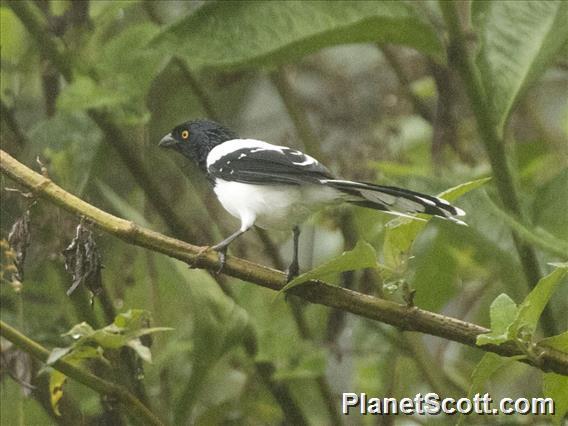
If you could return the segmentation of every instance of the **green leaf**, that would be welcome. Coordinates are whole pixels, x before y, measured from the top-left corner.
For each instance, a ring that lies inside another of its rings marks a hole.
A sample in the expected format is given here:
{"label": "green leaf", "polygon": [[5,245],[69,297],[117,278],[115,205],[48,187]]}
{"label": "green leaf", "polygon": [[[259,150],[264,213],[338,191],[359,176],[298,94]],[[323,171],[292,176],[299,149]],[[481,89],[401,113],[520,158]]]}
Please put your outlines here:
{"label": "green leaf", "polygon": [[110,88],[106,88],[94,82],[91,78],[84,76],[78,76],[71,84],[67,85],[60,95],[57,100],[57,108],[63,111],[70,113],[91,108],[115,107],[128,102],[129,98],[125,91],[117,90]]}
{"label": "green leaf", "polygon": [[[568,242],[568,214],[561,214],[561,212],[565,212],[568,205],[568,168],[564,168],[556,175],[535,190],[535,197],[532,206],[533,220],[535,225],[542,227],[557,238]],[[568,251],[565,251],[564,259],[568,256]]]}
{"label": "green leaf", "polygon": [[510,328],[510,332],[512,337],[516,336],[521,329],[525,329],[532,334],[536,328],[538,320],[540,317],[554,290],[559,283],[568,271],[567,267],[555,269],[553,272],[539,280],[537,284],[519,307],[518,314]]}
{"label": "green leaf", "polygon": [[477,335],[477,345],[494,344],[499,344],[511,339],[509,328],[517,316],[519,309],[513,300],[507,295],[502,293],[493,301],[490,307],[491,333]]}
{"label": "green leaf", "polygon": [[[507,357],[509,358],[502,357],[494,353],[488,352],[482,358],[473,370],[471,377],[471,383],[468,392],[468,398],[472,400],[475,394],[484,394],[485,383],[496,373],[504,368],[515,360],[521,357]],[[457,424],[458,426],[464,424],[467,418],[467,416],[460,414]]]}
{"label": "green leaf", "polygon": [[[552,254],[561,258],[568,255],[568,242],[557,237],[540,228],[533,229],[519,222],[514,216],[497,206],[486,193],[485,199],[491,212],[500,218],[517,233],[519,237],[523,239],[530,244],[532,244]],[[555,196],[554,200],[551,199],[550,203],[541,203],[534,202],[540,206],[539,211],[548,210],[551,214],[548,216],[552,218],[555,216],[561,217],[566,215],[558,215],[557,212],[562,210],[565,205],[568,205],[568,198],[563,198],[560,190]],[[568,220],[564,219],[558,221],[567,221],[566,226],[568,226]],[[561,225],[556,229],[564,229]],[[539,196],[542,194],[538,191]]]}
{"label": "green leaf", "polygon": [[148,348],[142,346],[139,337],[160,331],[170,331],[170,327],[146,327],[150,322],[150,313],[140,309],[132,309],[116,316],[112,324],[100,329],[94,330],[91,326],[84,322],[76,325],[63,336],[70,336],[75,340],[73,344],[66,348],[57,348],[52,351],[48,360],[48,365],[63,357],[66,361],[70,362],[88,358],[101,358],[105,349],[118,349],[125,346],[133,348],[143,360],[151,362],[151,355]]}
{"label": "green leaf", "polygon": [[71,327],[73,328],[66,333],[62,336],[69,336],[76,340],[89,337],[93,335],[95,331],[90,325],[85,322],[83,322]]}
{"label": "green leaf", "polygon": [[[50,175],[58,184],[77,195],[81,196],[93,172],[97,170],[95,158],[100,149],[102,132],[91,119],[84,114],[75,111],[71,114],[59,111],[54,116],[44,120],[36,121],[32,130],[29,134],[29,139],[33,147],[34,152],[41,153],[49,164]],[[78,139],[82,143],[77,143]]]}
{"label": "green leaf", "polygon": [[565,332],[558,335],[543,339],[538,342],[540,346],[541,345],[548,346],[561,351],[568,353],[568,331]]}
{"label": "green leaf", "polygon": [[480,187],[484,185],[489,182],[493,178],[489,177],[486,177],[460,184],[442,192],[437,195],[437,197],[444,199],[448,201],[453,201],[459,198],[467,193]]}
{"label": "green leaf", "polygon": [[145,327],[149,324],[150,318],[149,312],[141,309],[131,309],[123,313],[118,314],[113,321],[113,325],[120,329],[124,329],[135,330]]}
{"label": "green leaf", "polygon": [[317,267],[305,273],[300,275],[284,286],[279,292],[287,291],[305,282],[316,279],[321,279],[329,275],[352,270],[377,267],[377,262],[375,249],[367,242],[360,240],[352,251],[347,251]]}
{"label": "green leaf", "polygon": [[477,1],[473,3],[472,17],[481,45],[477,59],[477,63],[486,94],[491,100],[491,106],[498,129],[502,132],[515,102],[521,97],[524,92],[544,71],[551,61],[568,42],[568,1],[548,1],[534,0],[532,1]]}
{"label": "green leaf", "polygon": [[[76,343],[66,348],[54,348],[51,352],[46,363],[48,365],[54,364],[57,360],[62,359],[66,362],[75,365],[86,359],[99,359],[106,361],[102,355],[103,349],[85,345],[77,346]],[[59,408],[59,402],[63,395],[63,387],[67,379],[66,375],[55,369],[50,369],[49,378],[50,401],[54,412],[57,416],[61,415]]]}
{"label": "green leaf", "polygon": [[[101,35],[104,39],[92,40],[93,46],[86,54],[92,62],[88,72],[75,78],[73,82],[65,87],[58,99],[57,104],[60,109],[69,112],[93,108],[98,109],[104,108],[112,111],[116,121],[123,124],[130,125],[143,123],[149,119],[149,113],[145,105],[147,91],[152,81],[161,68],[163,59],[163,52],[147,46],[149,40],[153,38],[158,31],[158,27],[150,22],[129,26],[114,37],[109,38],[105,33]],[[96,75],[96,81],[91,76]],[[101,45],[94,45],[97,41]]]}
{"label": "green leaf", "polygon": [[482,358],[473,370],[471,377],[471,384],[467,395],[472,396],[476,393],[480,393],[483,391],[485,383],[498,371],[506,364],[512,361],[511,358],[502,357],[494,353],[488,352]]}
{"label": "green leaf", "polygon": [[211,2],[164,30],[155,41],[171,53],[185,58],[192,67],[232,68],[255,65],[273,65],[293,61],[326,47],[340,44],[374,42],[385,42],[412,47],[439,60],[443,57],[443,50],[435,32],[412,8],[401,2],[347,1],[322,2],[316,1],[292,2],[257,1],[253,2]]}
{"label": "green leaf", "polygon": [[544,396],[553,400],[555,409],[553,417],[553,424],[559,426],[563,424],[564,417],[568,411],[568,376],[566,376],[554,373],[545,373],[543,376],[543,392]]}
{"label": "green leaf", "polygon": [[414,300],[416,305],[426,310],[439,311],[455,294],[458,288],[459,265],[457,255],[458,251],[452,244],[456,232],[462,232],[461,228],[450,233],[446,228],[442,228],[438,232],[428,235],[417,250],[420,254],[414,257],[411,270],[414,272],[410,274],[408,280],[412,288],[417,291]]}
{"label": "green leaf", "polygon": [[[426,222],[412,219],[399,217],[388,222],[385,227],[386,229],[383,249],[385,262],[386,266],[395,270],[403,269],[408,254],[414,241],[426,225]],[[492,178],[488,177],[457,185],[437,195],[442,198],[448,201],[452,201],[471,191],[480,187],[489,181]],[[420,216],[422,217],[429,218],[428,216]]]}
{"label": "green leaf", "polygon": [[537,323],[543,311],[555,288],[568,271],[568,268],[564,267],[557,269],[550,274],[541,279],[525,299],[521,305],[517,307],[513,300],[506,294],[499,295],[493,302],[490,308],[491,326],[491,332],[486,334],[479,335],[477,338],[477,345],[492,344],[500,344],[506,341],[518,338],[520,330],[526,330],[532,334],[536,328]]}
{"label": "green leaf", "polygon": [[2,49],[1,53],[3,61],[14,63],[18,61],[27,53],[25,48],[26,40],[26,31],[19,19],[9,7],[0,7],[0,35],[2,42]]}
{"label": "green leaf", "polygon": [[385,236],[383,248],[384,256],[384,261],[387,266],[393,269],[398,270],[404,269],[404,265],[411,247],[414,241],[425,226],[424,222],[407,218],[397,218],[388,222],[385,226]]}
{"label": "green leaf", "polygon": [[[568,411],[568,377],[554,373],[545,373],[543,376],[543,393],[545,397],[548,397],[553,399],[555,403],[555,413],[553,417],[553,424],[559,426],[562,424],[562,420]],[[547,346],[556,349],[565,353],[568,353],[568,331],[567,331],[559,335],[550,337],[539,341],[539,345]]]}
{"label": "green leaf", "polygon": [[126,345],[129,340],[130,340],[128,336],[121,334],[108,331],[104,329],[100,329],[95,331],[92,336],[89,337],[89,340],[95,342],[102,347],[106,349],[117,349],[122,347]]}

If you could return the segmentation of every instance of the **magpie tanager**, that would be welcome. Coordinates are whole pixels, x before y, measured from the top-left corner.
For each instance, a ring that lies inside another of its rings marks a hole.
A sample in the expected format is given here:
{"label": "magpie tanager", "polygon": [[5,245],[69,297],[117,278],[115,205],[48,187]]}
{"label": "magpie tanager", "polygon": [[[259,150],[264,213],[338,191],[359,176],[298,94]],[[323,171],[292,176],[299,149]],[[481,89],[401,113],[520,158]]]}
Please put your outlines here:
{"label": "magpie tanager", "polygon": [[292,262],[288,271],[288,281],[299,274],[298,253],[299,224],[314,211],[324,206],[345,202],[401,216],[410,216],[416,213],[422,213],[465,224],[454,216],[463,216],[465,212],[442,199],[405,189],[362,182],[336,179],[329,170],[315,159],[297,150],[253,139],[241,139],[231,130],[211,120],[196,120],[186,122],[176,127],[159,142],[160,147],[174,149],[195,163],[213,185],[214,191],[224,208],[241,222],[240,228],[227,238],[210,248],[219,252],[222,267],[225,261],[227,248],[231,242],[255,225],[268,229],[293,230],[294,249]]}

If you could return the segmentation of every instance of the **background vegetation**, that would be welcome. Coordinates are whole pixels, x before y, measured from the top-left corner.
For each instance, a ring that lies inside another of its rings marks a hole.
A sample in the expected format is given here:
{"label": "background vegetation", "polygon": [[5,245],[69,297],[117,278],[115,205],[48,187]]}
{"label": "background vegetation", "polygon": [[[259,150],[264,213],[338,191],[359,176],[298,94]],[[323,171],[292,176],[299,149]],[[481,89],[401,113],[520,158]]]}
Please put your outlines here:
{"label": "background vegetation", "polygon": [[[433,219],[426,224],[397,220],[374,211],[344,207],[321,212],[302,227],[301,265],[304,272],[323,264],[311,277],[397,303],[384,305],[409,315],[390,318],[380,303],[366,315],[349,306],[333,310],[301,298],[337,307],[348,293],[316,292],[308,285],[287,297],[237,278],[197,269],[172,258],[122,241],[33,193],[2,175],[2,281],[0,292],[2,307],[2,425],[27,424],[221,424],[327,424],[456,423],[456,418],[340,417],[338,413],[341,391],[401,397],[430,392],[457,397],[481,391],[497,398],[553,396],[557,403],[556,424],[568,411],[568,288],[565,277],[568,240],[568,25],[567,1],[470,2],[282,2],[70,1],[3,1],[0,9],[1,51],[2,150],[90,204],[141,225],[199,246],[217,242],[237,225],[219,205],[204,179],[191,164],[157,148],[157,141],[175,125],[192,118],[207,117],[223,122],[243,135],[299,148],[321,159],[339,176],[394,185],[434,194],[455,187],[447,196],[467,212],[468,228]],[[255,230],[233,245],[233,255],[282,270],[291,253],[290,235]],[[489,330],[471,327],[472,339],[461,338],[456,326],[424,328],[411,303],[421,308],[492,329],[475,343],[475,335]],[[249,275],[228,272],[274,289],[282,287],[282,277],[266,278],[254,264]],[[526,424],[544,421],[530,416],[491,418],[494,422]],[[564,375],[542,356],[543,347],[553,350]],[[533,366],[493,354],[502,351]],[[34,339],[51,353],[41,351],[24,337]],[[468,417],[467,422],[487,423],[487,418]],[[404,332],[383,322],[423,332]]]}

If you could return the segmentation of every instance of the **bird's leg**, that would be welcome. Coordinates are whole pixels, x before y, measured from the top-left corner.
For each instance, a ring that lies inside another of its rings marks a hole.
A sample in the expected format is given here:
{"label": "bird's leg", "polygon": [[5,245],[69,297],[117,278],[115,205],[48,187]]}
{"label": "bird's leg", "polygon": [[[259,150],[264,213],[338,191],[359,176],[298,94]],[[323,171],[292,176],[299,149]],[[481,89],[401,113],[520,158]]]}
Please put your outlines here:
{"label": "bird's leg", "polygon": [[226,255],[229,244],[241,235],[246,232],[249,228],[244,229],[240,229],[219,243],[211,247],[211,249],[217,251],[219,255],[219,268],[216,273],[220,273],[223,269],[225,265],[226,261]]}
{"label": "bird's leg", "polygon": [[289,282],[299,275],[299,266],[298,255],[299,241],[300,229],[298,225],[293,228],[293,256],[292,261],[288,269],[287,274],[287,282]]}

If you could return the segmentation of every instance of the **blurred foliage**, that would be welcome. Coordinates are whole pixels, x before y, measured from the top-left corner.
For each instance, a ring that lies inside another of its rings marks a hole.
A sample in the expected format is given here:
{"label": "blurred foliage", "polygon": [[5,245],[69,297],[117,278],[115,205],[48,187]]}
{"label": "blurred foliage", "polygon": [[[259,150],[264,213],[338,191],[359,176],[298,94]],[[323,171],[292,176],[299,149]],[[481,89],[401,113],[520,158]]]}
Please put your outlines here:
{"label": "blurred foliage", "polygon": [[[317,139],[323,160],[338,176],[393,185],[433,194],[452,188],[445,196],[467,212],[467,227],[436,219],[423,223],[360,208],[339,207],[318,213],[303,226],[300,249],[302,271],[361,292],[402,302],[413,296],[415,305],[492,328],[482,339],[541,341],[567,353],[566,333],[543,340],[536,321],[548,299],[559,333],[568,329],[568,287],[565,276],[549,263],[567,261],[560,254],[568,242],[568,25],[567,1],[459,2],[475,56],[475,63],[496,124],[503,134],[523,206],[531,222],[522,224],[535,244],[545,278],[530,293],[510,234],[515,222],[504,215],[469,105],[452,63],[438,5],[433,2],[306,2],[62,1],[28,2],[50,24],[45,36],[60,39],[75,79],[66,83],[7,2],[0,5],[2,148],[39,171],[38,156],[50,177],[67,190],[106,210],[171,235],[176,233],[153,207],[127,161],[117,154],[107,131],[88,117],[91,110],[107,112],[172,208],[189,226],[194,244],[211,244],[232,232],[237,223],[223,211],[195,167],[157,148],[160,137],[181,121],[206,116],[220,120],[244,136],[305,149],[304,142],[286,107],[292,97]],[[101,375],[100,358],[111,353],[106,336],[117,332],[131,365],[120,357],[111,357],[122,373],[109,378],[134,389],[142,383],[153,410],[169,424],[280,424],[285,416],[259,375],[258,365],[271,365],[274,381],[287,387],[310,424],[332,424],[320,379],[326,381],[338,410],[342,391],[401,397],[434,390],[453,396],[489,392],[493,398],[550,395],[557,399],[557,425],[568,408],[567,378],[430,336],[414,336],[418,351],[409,350],[405,335],[390,327],[291,300],[229,277],[219,278],[171,259],[133,247],[92,229],[103,267],[101,271],[103,292],[90,307],[88,288],[80,285],[70,297],[65,294],[73,281],[65,272],[63,251],[73,239],[80,219],[11,190],[13,183],[1,177],[2,282],[0,292],[2,318],[48,348],[63,348],[66,330],[82,330],[82,337],[52,356],[98,357],[84,364]],[[94,424],[108,414],[107,404],[94,392],[71,381],[59,392],[65,376],[51,375],[51,385],[36,363],[21,362],[16,373],[2,367],[1,399],[3,424]],[[290,235],[269,232],[275,252],[254,231],[235,243],[233,253],[259,263],[279,267],[290,258]],[[171,327],[173,331],[153,335],[152,364],[143,365],[136,356],[150,357],[140,333],[157,330],[139,323],[131,334],[113,320],[151,312],[153,327]],[[13,266],[17,253],[6,245],[12,225],[29,209],[29,243],[23,265]],[[284,75],[290,90],[282,92],[272,85],[275,70]],[[526,417],[507,417],[494,422],[525,424]],[[349,424],[372,424],[372,417],[353,417]],[[14,286],[14,271],[25,268],[25,278]],[[14,350],[2,340],[2,360]],[[33,390],[13,377],[31,377]],[[454,424],[455,418],[437,418],[435,423]],[[255,335],[256,351],[245,345]],[[386,45],[394,51],[394,58],[383,53]],[[433,381],[427,370],[433,369],[439,381]],[[486,418],[466,420],[483,424]]]}

